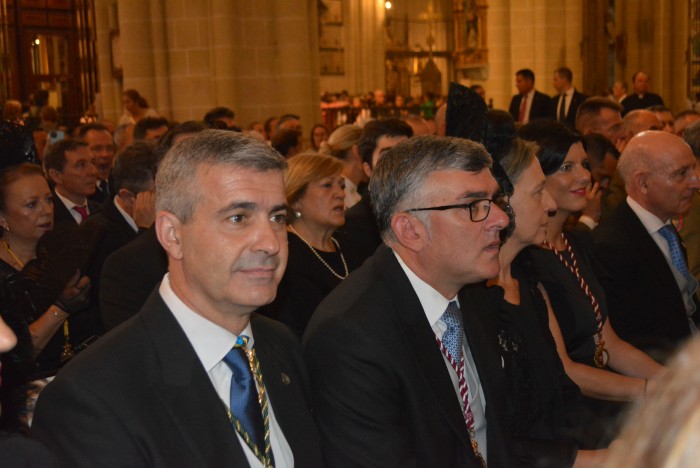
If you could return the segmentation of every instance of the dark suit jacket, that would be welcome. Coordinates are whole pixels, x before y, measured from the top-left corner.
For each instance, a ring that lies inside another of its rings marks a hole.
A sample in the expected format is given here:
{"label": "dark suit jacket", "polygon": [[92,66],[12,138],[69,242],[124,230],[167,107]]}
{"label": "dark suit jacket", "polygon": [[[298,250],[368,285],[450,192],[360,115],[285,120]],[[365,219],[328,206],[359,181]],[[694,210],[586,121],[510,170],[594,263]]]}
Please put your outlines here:
{"label": "dark suit jacket", "polygon": [[113,177],[110,175],[107,181],[108,186],[109,194],[104,192],[98,184],[95,193],[87,199],[101,205],[109,199],[113,199],[116,194],[116,190]]}
{"label": "dark suit jacket", "polygon": [[99,291],[100,308],[103,324],[106,330],[110,330],[136,314],[141,308],[153,290],[159,283],[167,271],[167,256],[158,241],[154,225],[144,233],[109,256],[103,265]]}
{"label": "dark suit jacket", "polygon": [[[568,127],[573,130],[575,130],[575,121],[578,108],[589,96],[583,94],[575,90],[574,91],[568,113],[567,113],[563,122]],[[553,119],[558,120],[558,109],[560,94],[558,94],[551,97],[551,116]]]}
{"label": "dark suit jacket", "polygon": [[[311,378],[315,413],[324,444],[324,453],[328,466],[399,467],[479,467],[473,452],[457,395],[432,330],[412,286],[391,250],[381,245],[375,254],[338,286],[321,304],[312,318],[304,337],[304,353]],[[492,467],[513,466],[509,455],[512,449],[503,420],[504,382],[500,359],[475,311],[485,301],[483,288],[467,287],[459,295],[468,343],[473,354],[486,402],[488,465]]]}
{"label": "dark suit jacket", "polygon": [[[200,361],[181,327],[156,290],[139,314],[71,361],[43,391],[37,405],[32,428],[35,437],[46,444],[59,458],[63,466],[85,467],[104,466],[197,467],[249,466],[226,411]],[[307,402],[307,380],[297,339],[285,326],[254,313],[252,320],[256,352],[262,367],[266,388],[277,419],[292,450],[296,467],[322,467],[319,439]]]}
{"label": "dark suit jacket", "polygon": [[[57,225],[60,222],[65,222],[67,221],[75,223],[75,220],[66,206],[56,194],[54,189],[53,191],[54,215],[54,221]],[[98,211],[100,207],[100,205],[89,200],[87,202],[90,215],[91,215]]]}
{"label": "dark suit jacket", "polygon": [[117,208],[113,198],[104,203],[97,212],[90,215],[79,227],[86,238],[91,239],[91,244],[95,244],[96,248],[86,273],[91,283],[91,298],[90,305],[87,311],[76,318],[89,319],[94,322],[94,327],[101,335],[104,331],[100,310],[100,303],[99,299],[101,274],[104,263],[108,256],[137,237],[136,233],[124,218]]}
{"label": "dark suit jacket", "polygon": [[[603,221],[593,232],[596,253],[600,267],[596,273],[607,297],[610,321],[619,336],[630,343],[657,356],[664,357],[691,334],[683,299],[670,267],[662,253],[628,203],[624,201],[617,208],[610,218]],[[696,321],[700,312],[695,312]]]}
{"label": "dark suit jacket", "polygon": [[359,202],[346,211],[346,221],[341,230],[348,244],[348,246],[354,253],[358,262],[362,262],[373,254],[376,249],[382,242],[377,225],[376,218],[371,208],[370,195],[368,191]]}
{"label": "dark suit jacket", "polygon": [[[540,119],[546,119],[551,118],[551,100],[549,96],[538,91],[535,91],[529,117],[529,121]],[[513,96],[510,104],[509,111],[517,123],[519,117],[520,107],[522,100],[522,95],[518,94]]]}

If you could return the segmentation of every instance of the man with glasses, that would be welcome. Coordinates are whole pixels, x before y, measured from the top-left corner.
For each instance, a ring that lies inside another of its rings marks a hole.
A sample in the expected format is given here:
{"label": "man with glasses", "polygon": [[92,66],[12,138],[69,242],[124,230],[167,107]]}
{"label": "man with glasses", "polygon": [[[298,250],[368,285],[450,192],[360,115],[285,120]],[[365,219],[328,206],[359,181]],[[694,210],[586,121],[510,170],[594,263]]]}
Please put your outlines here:
{"label": "man with glasses", "polygon": [[92,123],[82,127],[79,133],[79,137],[87,144],[90,151],[95,160],[95,165],[98,172],[98,176],[95,193],[87,198],[91,201],[100,204],[116,195],[114,188],[114,181],[110,174],[112,169],[112,165],[116,148],[112,136],[109,131],[104,125],[96,123]]}
{"label": "man with glasses", "polygon": [[503,422],[503,398],[502,363],[485,334],[477,312],[484,307],[482,289],[468,286],[498,275],[499,232],[509,224],[506,214],[499,208],[498,185],[490,171],[492,160],[482,145],[464,139],[424,136],[401,142],[388,151],[375,166],[370,182],[372,204],[384,244],[323,301],[313,316],[304,337],[305,354],[312,382],[313,407],[322,435],[326,460],[330,466],[485,466],[512,466],[507,430]]}

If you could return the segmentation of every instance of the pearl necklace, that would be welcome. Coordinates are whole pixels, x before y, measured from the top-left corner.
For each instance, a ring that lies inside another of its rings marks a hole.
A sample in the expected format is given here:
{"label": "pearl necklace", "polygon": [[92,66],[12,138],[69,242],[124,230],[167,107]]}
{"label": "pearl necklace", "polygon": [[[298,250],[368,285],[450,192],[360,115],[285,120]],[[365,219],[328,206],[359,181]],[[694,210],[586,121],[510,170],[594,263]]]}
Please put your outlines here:
{"label": "pearl necklace", "polygon": [[319,254],[315,248],[306,240],[304,239],[292,225],[289,225],[289,229],[296,235],[300,238],[300,240],[310,248],[312,252],[332,274],[336,277],[341,280],[345,279],[349,273],[347,265],[341,249],[339,243],[331,236],[331,240],[340,254],[340,257],[344,268],[345,274],[342,276],[335,271],[333,269]]}

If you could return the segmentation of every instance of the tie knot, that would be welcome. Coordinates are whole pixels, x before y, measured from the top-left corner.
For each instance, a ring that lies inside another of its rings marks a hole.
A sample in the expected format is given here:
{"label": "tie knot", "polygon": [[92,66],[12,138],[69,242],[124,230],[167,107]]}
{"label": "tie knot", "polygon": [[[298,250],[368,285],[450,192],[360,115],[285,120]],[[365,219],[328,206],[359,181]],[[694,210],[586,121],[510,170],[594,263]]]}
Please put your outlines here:
{"label": "tie knot", "polygon": [[249,339],[250,338],[245,335],[239,335],[234,345],[234,348],[243,348],[248,349],[248,345]]}
{"label": "tie knot", "polygon": [[677,236],[677,232],[673,226],[669,224],[668,224],[660,228],[658,232],[668,241],[676,241],[677,239],[676,234]]}
{"label": "tie knot", "polygon": [[88,216],[87,207],[85,206],[77,206],[77,205],[72,208],[81,215],[81,220],[85,220]]}
{"label": "tie knot", "polygon": [[446,310],[442,316],[442,320],[447,324],[449,330],[454,329],[458,329],[461,331],[463,322],[462,317],[461,311],[459,307],[455,301],[453,301],[448,304],[448,306]]}
{"label": "tie knot", "polygon": [[462,345],[463,321],[461,311],[459,307],[455,301],[451,301],[441,318],[447,326],[447,330],[443,335],[443,343],[450,354],[458,363],[462,356]]}

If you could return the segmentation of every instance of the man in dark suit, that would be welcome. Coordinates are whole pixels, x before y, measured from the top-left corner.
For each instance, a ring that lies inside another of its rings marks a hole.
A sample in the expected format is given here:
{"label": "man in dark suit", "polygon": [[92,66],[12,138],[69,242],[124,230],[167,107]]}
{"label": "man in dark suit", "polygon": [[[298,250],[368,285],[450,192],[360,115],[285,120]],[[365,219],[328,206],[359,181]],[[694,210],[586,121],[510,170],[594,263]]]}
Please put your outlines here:
{"label": "man in dark suit", "polygon": [[323,466],[318,435],[307,401],[307,384],[300,348],[293,334],[282,325],[253,313],[258,307],[273,300],[287,261],[286,214],[283,174],[287,162],[262,142],[229,131],[207,130],[173,147],[162,162],[156,180],[157,203],[156,232],[169,258],[169,273],[139,313],[72,361],[40,395],[33,423],[33,434],[51,448],[65,466],[280,466]]}
{"label": "man in dark suit", "polygon": [[600,264],[598,276],[606,294],[611,323],[621,338],[662,361],[679,344],[695,332],[698,316],[695,296],[697,281],[688,272],[687,261],[678,235],[671,222],[671,218],[687,213],[693,196],[700,186],[696,172],[696,160],[688,145],[680,138],[669,133],[657,131],[646,131],[632,138],[620,157],[618,170],[624,180],[627,197],[607,220],[603,221],[593,233],[596,253]]}
{"label": "man in dark suit", "polygon": [[424,136],[399,143],[380,159],[369,182],[373,205],[385,245],[328,296],[314,314],[304,336],[305,356],[311,377],[316,419],[322,434],[325,458],[329,466],[480,466],[484,460],[492,467],[512,466],[511,448],[503,418],[503,380],[501,360],[490,344],[477,313],[483,305],[483,289],[466,286],[498,275],[499,231],[508,224],[508,218],[492,201],[499,189],[489,169],[491,159],[482,146],[469,140]]}
{"label": "man in dark suit", "polygon": [[[374,168],[385,152],[400,142],[413,136],[413,129],[405,122],[397,119],[374,120],[366,124],[358,141],[358,149],[363,162],[363,169],[367,177],[371,176]],[[361,200],[346,211],[346,222],[341,231],[356,254],[358,259],[363,260],[370,256],[381,242],[381,238],[376,225],[376,219],[371,207],[371,193],[364,193]]]}
{"label": "man in dark suit", "polygon": [[80,224],[92,213],[98,209],[98,205],[87,200],[96,190],[97,171],[94,157],[91,153],[86,143],[78,140],[64,139],[51,146],[44,158],[44,169],[54,186],[54,220],[56,224],[67,221]]}
{"label": "man in dark suit", "polygon": [[[86,272],[91,281],[91,303],[87,312],[100,334],[104,331],[100,308],[100,280],[104,263],[108,256],[137,237],[139,232],[143,232],[153,224],[155,217],[155,203],[154,180],[157,163],[153,145],[143,142],[137,142],[123,150],[115,161],[113,172],[116,184],[117,193],[103,204],[99,212],[92,215],[81,225],[83,236],[90,240],[94,247],[94,252]],[[137,261],[144,261],[140,257]]]}
{"label": "man in dark suit", "polygon": [[167,270],[167,255],[158,241],[154,225],[131,242],[116,251],[106,259],[103,266],[99,289],[100,310],[103,326],[107,332],[132,317],[141,309],[152,291],[158,284]]}
{"label": "man in dark suit", "polygon": [[573,73],[568,67],[561,67],[554,71],[553,81],[553,85],[558,93],[552,97],[551,109],[553,118],[567,125],[570,129],[575,130],[577,108],[589,97],[575,90],[572,83],[573,79]]}
{"label": "man in dark suit", "polygon": [[516,87],[518,90],[518,94],[513,96],[510,104],[509,111],[517,123],[522,125],[534,120],[547,118],[551,118],[551,99],[545,94],[534,89],[535,80],[535,76],[533,71],[529,69],[521,69],[516,72]]}
{"label": "man in dark suit", "polygon": [[111,174],[116,148],[111,134],[108,129],[104,125],[97,123],[91,123],[81,127],[79,134],[79,138],[87,144],[90,151],[95,159],[95,165],[98,172],[98,176],[95,193],[88,198],[95,203],[101,204],[115,195],[115,191],[114,180]]}

